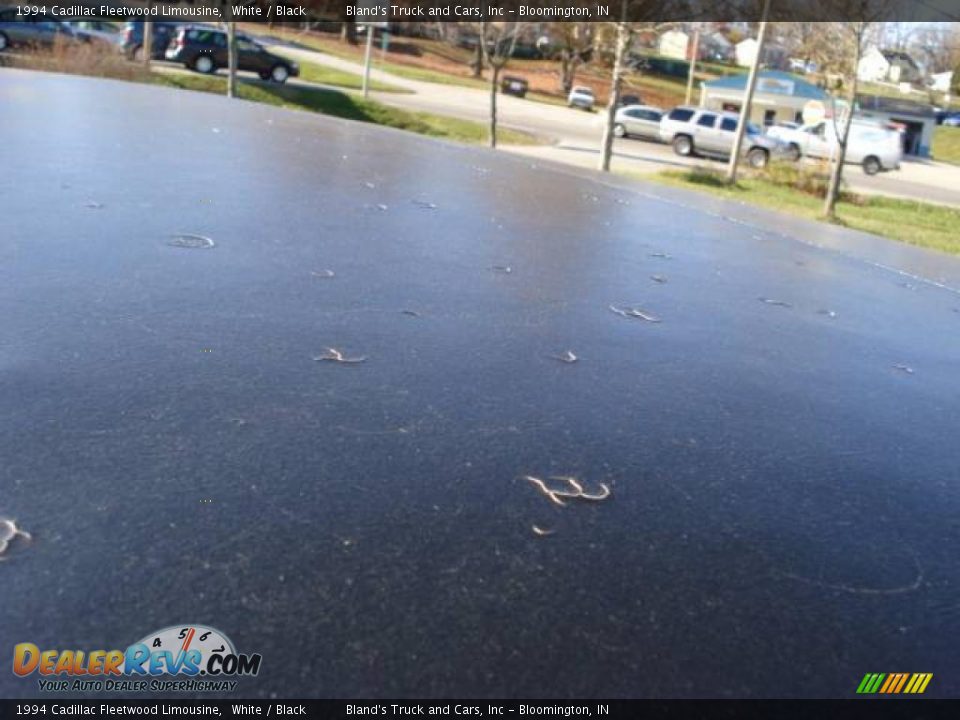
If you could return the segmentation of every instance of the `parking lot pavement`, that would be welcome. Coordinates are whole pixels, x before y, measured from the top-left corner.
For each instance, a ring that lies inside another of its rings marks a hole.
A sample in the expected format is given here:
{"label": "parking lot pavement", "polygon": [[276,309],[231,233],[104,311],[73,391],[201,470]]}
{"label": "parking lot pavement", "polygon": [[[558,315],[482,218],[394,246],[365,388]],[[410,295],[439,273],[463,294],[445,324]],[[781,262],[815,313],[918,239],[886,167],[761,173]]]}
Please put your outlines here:
{"label": "parking lot pavement", "polygon": [[852,190],[868,194],[872,193],[917,200],[952,206],[960,206],[960,167],[946,163],[909,157],[904,159],[899,170],[870,177],[866,176],[856,167],[851,168],[852,172],[845,172],[844,177]]}
{"label": "parking lot pavement", "polygon": [[[6,168],[0,177],[0,397],[0,511],[33,535],[5,557],[0,635],[65,647],[119,647],[174,623],[207,621],[264,658],[259,676],[244,678],[238,692],[251,697],[598,697],[850,697],[865,672],[887,666],[936,670],[959,665],[955,536],[960,499],[953,481],[960,463],[954,398],[960,396],[957,290],[897,272],[924,257],[945,274],[960,278],[958,259],[669,188],[657,193],[613,178],[354,122],[174,89],[70,76],[2,70]],[[574,475],[607,500],[553,505],[522,475]],[[35,683],[0,672],[0,696],[36,697]],[[960,679],[939,671],[929,693],[960,696]],[[855,248],[881,241],[887,263],[866,262]],[[331,347],[363,363],[330,363]]]}
{"label": "parking lot pavement", "polygon": [[[958,169],[944,163],[914,162],[906,161],[900,170],[867,177],[858,166],[851,165],[845,168],[844,181],[851,190],[868,195],[872,194],[960,207],[960,193],[952,182]],[[680,157],[667,145],[629,139],[617,139],[615,143],[613,170],[639,175],[652,174],[665,170],[698,167],[708,167],[724,172],[727,161],[703,157]],[[600,149],[595,143],[563,141],[555,144],[536,146],[505,146],[504,149],[516,154],[570,164],[579,167],[593,169],[599,165]],[[931,185],[931,178],[942,178],[946,185]]]}
{"label": "parking lot pavement", "polygon": [[[599,157],[587,158],[598,153],[602,131],[602,117],[598,114],[502,95],[498,98],[498,114],[502,125],[541,136],[556,145],[557,149],[509,148],[524,155],[541,155],[578,166],[597,166]],[[960,168],[944,163],[908,160],[899,171],[868,177],[855,165],[845,168],[844,177],[852,190],[868,194],[878,194],[960,207]],[[478,121],[487,120],[489,111],[489,92],[479,89],[409,80],[375,69],[371,77],[405,87],[410,93],[373,93],[378,101],[411,110],[420,110]],[[679,158],[668,145],[628,139],[615,142],[616,164],[630,171],[645,173],[695,164],[718,164],[713,160]],[[286,54],[296,59],[327,65],[347,72],[362,73],[362,65],[311,50],[277,46]]]}

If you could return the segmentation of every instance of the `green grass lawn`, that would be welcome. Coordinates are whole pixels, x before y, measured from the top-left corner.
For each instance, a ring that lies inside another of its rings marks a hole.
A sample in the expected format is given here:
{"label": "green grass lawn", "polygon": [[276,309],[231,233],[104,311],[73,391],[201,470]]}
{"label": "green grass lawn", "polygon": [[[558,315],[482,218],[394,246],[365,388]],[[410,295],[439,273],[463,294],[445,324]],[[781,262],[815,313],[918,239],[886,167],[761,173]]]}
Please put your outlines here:
{"label": "green grass lawn", "polygon": [[[642,95],[643,88],[650,88],[658,91],[665,101],[665,105],[669,106],[683,104],[686,94],[686,82],[675,78],[647,73],[630,73],[627,77],[631,84],[639,87]],[[696,102],[699,96],[698,83],[695,83],[692,102]]]}
{"label": "green grass lawn", "polygon": [[921,95],[925,97],[927,93],[902,93],[898,86],[892,86],[887,84],[871,82],[860,82],[858,85],[858,94],[871,95],[899,99],[919,99]]}
{"label": "green grass lawn", "polygon": [[[482,79],[462,76],[380,60],[381,51],[377,48],[373,54],[373,66],[377,69],[385,71],[403,78],[441,84],[480,88],[486,88],[489,84]],[[283,32],[273,32],[263,29],[260,34],[272,36],[336,57],[353,62],[362,62],[362,57],[358,57],[357,46],[346,45],[334,38],[319,38],[307,34]]]}
{"label": "green grass lawn", "polygon": [[[960,237],[956,230],[960,225],[960,210],[920,202],[882,197],[856,197],[854,202],[842,200],[837,207],[838,222],[846,227],[879,235],[910,244],[960,255]],[[724,185],[721,177],[713,173],[702,171],[665,171],[658,174],[636,176],[674,186],[703,191],[729,199],[755,204],[811,219],[822,219],[823,199],[791,188],[773,184],[759,175],[741,178],[736,187]]]}
{"label": "green grass lawn", "polygon": [[[345,92],[291,85],[279,85],[263,82],[241,80],[238,84],[238,93],[240,98],[272,105],[320,113],[357,121],[374,123],[429,136],[476,144],[488,142],[487,126],[480,123],[419,112],[411,112],[395,108]],[[225,94],[226,79],[222,77],[165,73],[153,73],[152,83],[189,90]],[[507,129],[498,129],[498,142],[505,144],[535,144],[537,139],[527,134]]]}
{"label": "green grass lawn", "polygon": [[[380,49],[375,49],[374,54],[374,67],[402,78],[445,85],[452,85],[486,90],[490,87],[487,79],[470,77],[469,75],[452,73],[382,60]],[[639,91],[642,96],[645,90],[654,91],[658,102],[666,106],[680,104],[685,100],[686,80],[656,74],[631,72],[626,75],[627,86],[625,93]],[[304,33],[293,33],[282,30],[257,29],[261,34],[274,36],[326,54],[353,62],[362,62],[356,46],[345,45],[334,37],[320,37]],[[423,52],[451,57],[447,59],[464,60],[464,65],[473,52],[445,46],[442,53],[437,50],[435,42]],[[592,79],[608,80],[609,69],[586,66],[581,70],[578,82],[589,84]],[[557,105],[566,105],[566,96],[531,91],[525,98],[535,102]],[[698,63],[697,81],[714,77],[709,64]],[[504,75],[524,74],[523,60],[502,71]]]}
{"label": "green grass lawn", "polygon": [[947,162],[956,164],[960,164],[960,127],[954,127],[938,126],[935,130],[933,142],[932,153],[935,160]]}
{"label": "green grass lawn", "polygon": [[[373,67],[407,79],[446,85],[453,85],[485,90],[489,90],[489,80],[456,75],[395,63],[376,61]],[[361,76],[328,68],[320,64],[298,61],[301,69],[301,78],[307,81],[359,90],[362,86]],[[559,105],[566,105],[565,98],[531,91],[525,98],[537,102]],[[372,81],[370,90],[406,93],[411,91],[387,83]],[[316,50],[332,55],[326,43],[313,43],[325,46]],[[344,51],[341,58],[356,61],[356,57]],[[511,75],[509,68],[501,74]]]}
{"label": "green grass lawn", "polygon": [[[300,79],[310,82],[356,90],[362,90],[362,76],[328,67],[320,64],[309,62],[286,56],[298,63],[300,70]],[[392,84],[371,80],[370,89],[374,91],[404,93],[410,92],[405,89]],[[278,52],[274,51],[278,55],[285,56],[282,51]]]}

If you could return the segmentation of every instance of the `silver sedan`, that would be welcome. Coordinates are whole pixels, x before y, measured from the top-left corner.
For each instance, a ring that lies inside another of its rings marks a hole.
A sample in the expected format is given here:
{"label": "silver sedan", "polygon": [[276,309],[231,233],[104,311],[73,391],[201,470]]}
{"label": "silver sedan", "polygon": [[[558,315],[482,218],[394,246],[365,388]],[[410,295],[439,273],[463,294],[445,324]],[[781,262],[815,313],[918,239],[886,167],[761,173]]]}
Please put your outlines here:
{"label": "silver sedan", "polygon": [[650,106],[640,105],[630,105],[622,108],[617,111],[615,118],[614,132],[617,137],[628,137],[635,136],[659,141],[660,121],[664,113],[662,109]]}

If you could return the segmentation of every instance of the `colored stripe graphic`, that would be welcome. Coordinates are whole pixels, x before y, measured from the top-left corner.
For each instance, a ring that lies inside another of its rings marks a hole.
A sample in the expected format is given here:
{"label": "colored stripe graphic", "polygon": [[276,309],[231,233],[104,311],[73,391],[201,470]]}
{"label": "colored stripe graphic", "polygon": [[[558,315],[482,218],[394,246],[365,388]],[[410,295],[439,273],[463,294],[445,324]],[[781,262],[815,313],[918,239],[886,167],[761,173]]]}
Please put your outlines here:
{"label": "colored stripe graphic", "polygon": [[866,673],[855,691],[859,694],[911,694],[923,694],[932,679],[933,673]]}
{"label": "colored stripe graphic", "polygon": [[924,692],[932,677],[932,673],[918,673],[913,676],[904,691],[906,693],[915,694],[919,694]]}
{"label": "colored stripe graphic", "polygon": [[900,693],[909,676],[907,673],[902,673],[899,681],[894,689],[891,690],[895,693]]}
{"label": "colored stripe graphic", "polygon": [[886,675],[885,673],[867,673],[860,682],[860,687],[856,688],[858,693],[866,695],[871,695],[876,692]]}

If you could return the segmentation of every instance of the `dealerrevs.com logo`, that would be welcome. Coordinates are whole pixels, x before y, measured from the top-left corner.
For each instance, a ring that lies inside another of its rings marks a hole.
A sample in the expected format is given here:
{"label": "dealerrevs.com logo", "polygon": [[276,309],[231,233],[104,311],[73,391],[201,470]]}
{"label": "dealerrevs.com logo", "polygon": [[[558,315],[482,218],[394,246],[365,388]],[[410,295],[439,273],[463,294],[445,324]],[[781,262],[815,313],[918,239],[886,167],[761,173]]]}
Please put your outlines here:
{"label": "dealerrevs.com logo", "polygon": [[34,643],[20,643],[14,646],[13,673],[23,678],[38,674],[39,690],[44,692],[109,691],[119,692],[232,691],[238,685],[237,677],[258,675],[262,655],[238,653],[228,637],[216,629],[200,625],[170,626],[150,634],[123,650],[42,650]]}

